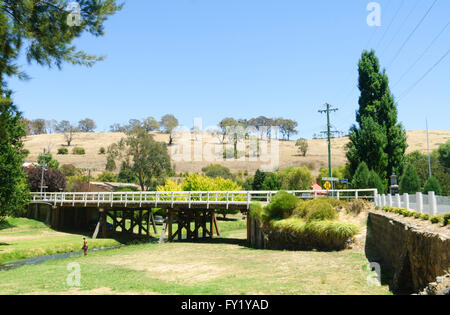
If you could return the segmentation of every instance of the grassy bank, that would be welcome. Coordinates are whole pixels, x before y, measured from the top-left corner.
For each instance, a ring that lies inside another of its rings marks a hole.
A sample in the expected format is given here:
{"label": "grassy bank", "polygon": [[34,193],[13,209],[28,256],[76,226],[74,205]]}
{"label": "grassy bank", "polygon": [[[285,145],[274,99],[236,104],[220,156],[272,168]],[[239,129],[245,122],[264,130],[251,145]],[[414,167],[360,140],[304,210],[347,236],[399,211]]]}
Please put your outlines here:
{"label": "grassy bank", "polygon": [[[119,249],[91,254],[86,257],[80,257],[48,262],[37,266],[28,266],[13,270],[0,272],[0,294],[118,294],[122,293],[127,294],[390,294],[386,286],[368,286],[367,279],[369,272],[366,267],[368,262],[363,253],[357,253],[349,251],[335,252],[275,251],[250,249],[246,245],[245,239],[246,233],[245,229],[227,231],[223,233],[224,238],[200,243],[174,242],[176,243],[134,245]],[[81,267],[81,286],[74,288],[68,287],[65,280],[68,276],[67,265],[74,262],[79,263]]]}
{"label": "grassy bank", "polygon": [[[8,218],[7,221],[0,226],[0,265],[22,259],[40,256],[56,254],[69,252],[80,251],[82,246],[82,238],[83,234],[74,232],[73,233],[59,232],[51,229],[41,222],[34,220],[22,218]],[[133,238],[117,234],[107,239],[90,239],[91,232],[88,236],[88,244],[90,249],[104,247],[115,246],[132,242]],[[218,221],[220,231],[225,234],[227,231],[245,228],[246,224],[239,216],[235,216],[234,220],[226,221]],[[153,237],[159,237],[161,232],[162,227],[157,225],[157,234]]]}

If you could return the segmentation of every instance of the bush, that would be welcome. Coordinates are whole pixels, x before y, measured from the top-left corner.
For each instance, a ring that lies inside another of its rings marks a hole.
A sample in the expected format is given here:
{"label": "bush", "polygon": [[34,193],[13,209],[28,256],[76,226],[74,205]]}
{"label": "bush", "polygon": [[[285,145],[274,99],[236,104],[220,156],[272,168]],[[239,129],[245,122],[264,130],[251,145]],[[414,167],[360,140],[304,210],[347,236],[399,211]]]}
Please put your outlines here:
{"label": "bush", "polygon": [[61,166],[61,168],[62,174],[63,172],[65,176],[75,176],[77,173],[77,169],[74,165],[70,164],[65,164]]}
{"label": "bush", "polygon": [[104,147],[101,147],[99,150],[99,154],[102,155],[106,154],[106,151]]}
{"label": "bush", "polygon": [[430,216],[427,214],[423,214],[419,217],[423,220],[425,220],[425,221],[430,219]]}
{"label": "bush", "polygon": [[98,181],[103,182],[117,182],[118,180],[118,175],[108,171],[105,171],[101,173],[97,179]]}
{"label": "bush", "polygon": [[322,204],[317,204],[312,207],[307,216],[307,222],[315,221],[334,220],[336,217],[336,212],[330,204],[325,202],[320,203]]}
{"label": "bush", "polygon": [[357,214],[358,214],[364,211],[368,205],[368,203],[366,200],[360,199],[354,199],[349,202],[347,210],[352,213]]}
{"label": "bush", "polygon": [[65,155],[69,154],[69,152],[67,148],[59,148],[57,152],[58,155]]}
{"label": "bush", "polygon": [[265,220],[266,216],[265,210],[261,204],[262,203],[257,202],[253,202],[250,206],[249,213],[250,217],[257,219],[261,221]]}
{"label": "bush", "polygon": [[271,226],[272,228],[281,232],[287,231],[294,236],[293,242],[301,244],[302,249],[310,249],[315,248],[327,250],[336,250],[344,248],[349,240],[360,231],[359,227],[353,224],[343,222],[324,220],[326,221],[313,221],[305,223],[303,220],[291,217],[291,218],[279,221],[272,221]]}
{"label": "bush", "polygon": [[450,213],[448,213],[444,215],[443,218],[443,222],[444,226],[447,226],[450,220]]}
{"label": "bush", "polygon": [[279,219],[286,218],[292,215],[293,211],[298,203],[298,198],[293,195],[284,191],[280,191],[274,196],[271,201],[266,208],[269,219]]}
{"label": "bush", "polygon": [[74,147],[72,151],[73,154],[76,155],[84,155],[85,153],[85,149],[81,147]]}
{"label": "bush", "polygon": [[434,224],[439,224],[437,223],[441,222],[441,217],[439,216],[434,216],[430,218],[431,223]]}

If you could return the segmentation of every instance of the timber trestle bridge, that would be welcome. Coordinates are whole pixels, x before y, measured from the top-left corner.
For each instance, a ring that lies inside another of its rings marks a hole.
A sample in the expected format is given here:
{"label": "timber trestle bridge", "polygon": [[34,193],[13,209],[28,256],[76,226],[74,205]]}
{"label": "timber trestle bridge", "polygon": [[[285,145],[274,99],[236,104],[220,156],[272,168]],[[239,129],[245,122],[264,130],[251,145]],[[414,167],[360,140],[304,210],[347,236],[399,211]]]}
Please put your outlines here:
{"label": "timber trestle bridge", "polygon": [[[102,237],[107,237],[110,232],[135,233],[149,237],[151,229],[157,234],[156,224],[153,209],[163,209],[166,214],[160,240],[163,241],[167,232],[169,241],[185,239],[196,240],[200,238],[213,238],[214,234],[220,235],[216,215],[216,210],[237,210],[248,214],[252,202],[268,203],[278,191],[203,191],[163,192],[155,191],[153,192],[88,192],[32,193],[27,213],[27,217],[43,220],[54,229],[77,229],[94,230],[93,238],[97,237],[100,232]],[[377,189],[362,189],[364,190],[304,191],[287,191],[300,199],[308,199],[326,197],[331,197],[339,199],[365,199],[377,204],[378,196]],[[250,220],[247,214],[247,230],[250,234]]]}

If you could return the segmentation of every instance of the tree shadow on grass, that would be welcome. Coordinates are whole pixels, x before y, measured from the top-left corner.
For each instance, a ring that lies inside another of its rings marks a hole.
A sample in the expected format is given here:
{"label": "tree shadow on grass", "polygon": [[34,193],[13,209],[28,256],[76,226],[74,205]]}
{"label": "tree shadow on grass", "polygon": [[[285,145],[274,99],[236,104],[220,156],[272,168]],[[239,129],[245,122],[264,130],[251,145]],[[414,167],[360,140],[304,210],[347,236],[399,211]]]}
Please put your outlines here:
{"label": "tree shadow on grass", "polygon": [[0,221],[0,231],[6,229],[8,229],[16,227],[17,226],[12,224],[6,220],[2,220],[4,221]]}

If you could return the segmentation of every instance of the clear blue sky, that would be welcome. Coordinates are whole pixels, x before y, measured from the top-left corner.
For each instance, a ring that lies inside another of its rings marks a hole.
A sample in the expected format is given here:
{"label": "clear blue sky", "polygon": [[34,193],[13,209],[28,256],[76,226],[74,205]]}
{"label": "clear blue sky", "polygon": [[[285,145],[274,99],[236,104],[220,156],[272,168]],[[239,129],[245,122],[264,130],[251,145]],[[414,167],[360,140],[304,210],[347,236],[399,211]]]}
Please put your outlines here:
{"label": "clear blue sky", "polygon": [[[299,136],[308,137],[325,128],[325,117],[317,112],[326,101],[340,108],[331,120],[338,130],[347,131],[354,121],[358,98],[357,81],[357,62],[364,48],[375,48],[392,84],[399,79],[449,21],[450,1],[440,0],[402,50],[398,58],[389,66],[396,53],[423,16],[434,0],[380,0],[382,11],[381,27],[369,27],[366,22],[368,0],[145,0],[126,0],[124,9],[106,23],[106,36],[98,38],[87,35],[76,41],[78,47],[88,52],[107,56],[107,60],[89,68],[65,65],[61,71],[23,63],[25,71],[33,78],[29,81],[10,80],[10,86],[15,92],[15,100],[27,118],[64,119],[77,123],[81,119],[89,117],[95,120],[99,131],[107,131],[114,122],[125,123],[132,118],[159,117],[172,112],[184,126],[192,126],[194,117],[203,117],[203,126],[215,125],[223,117],[247,118],[260,116],[293,118],[299,122]],[[399,118],[407,129],[424,129],[426,116],[432,129],[449,129],[450,105],[450,56],[446,57],[419,85],[399,101]],[[397,98],[416,81],[441,57],[450,49],[450,25],[418,64],[392,90]]]}

